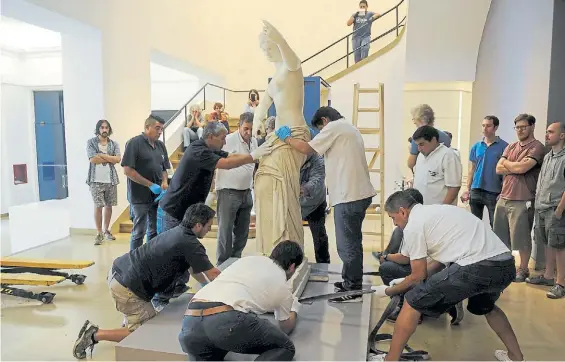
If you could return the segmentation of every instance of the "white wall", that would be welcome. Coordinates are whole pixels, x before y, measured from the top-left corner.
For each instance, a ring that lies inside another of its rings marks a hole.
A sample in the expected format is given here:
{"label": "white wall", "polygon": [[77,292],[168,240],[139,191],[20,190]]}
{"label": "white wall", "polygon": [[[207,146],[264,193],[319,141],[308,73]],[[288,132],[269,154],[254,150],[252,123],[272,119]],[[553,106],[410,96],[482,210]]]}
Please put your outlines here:
{"label": "white wall", "polygon": [[[410,0],[408,8],[408,23],[412,31],[407,34],[406,57],[406,82],[433,82],[474,81],[475,73],[478,50],[488,11],[492,0],[436,0],[430,1]],[[533,7],[539,1],[530,1]],[[513,21],[517,26],[520,22],[515,20],[508,20]],[[507,0],[496,0],[496,2]]]}
{"label": "white wall", "polygon": [[[540,140],[544,137],[547,113],[553,18],[553,0],[497,0],[492,3],[480,45],[477,66],[477,75],[473,90],[472,118],[474,125],[470,128],[475,131],[471,135],[475,141],[480,137],[480,123],[486,114],[494,114],[501,120],[499,135],[509,142],[516,141],[513,120],[519,113],[532,113],[537,119],[536,138]],[[525,22],[516,19],[528,19]]]}
{"label": "white wall", "polygon": [[198,77],[170,68],[151,62],[150,67],[151,91],[151,110],[178,110],[184,105],[189,98],[193,96],[200,87],[200,83]]}

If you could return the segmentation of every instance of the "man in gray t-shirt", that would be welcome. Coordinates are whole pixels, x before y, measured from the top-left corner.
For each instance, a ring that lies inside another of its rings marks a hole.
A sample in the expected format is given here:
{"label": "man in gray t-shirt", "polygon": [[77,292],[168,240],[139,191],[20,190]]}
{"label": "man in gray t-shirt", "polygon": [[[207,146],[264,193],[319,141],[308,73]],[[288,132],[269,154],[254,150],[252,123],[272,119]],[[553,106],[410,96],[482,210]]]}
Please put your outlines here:
{"label": "man in gray t-shirt", "polygon": [[350,18],[347,23],[348,26],[353,25],[353,32],[352,39],[355,63],[367,57],[369,52],[371,36],[371,27],[374,20],[380,16],[379,14],[368,10],[368,4],[366,0],[361,0],[359,4],[359,10],[354,13]]}

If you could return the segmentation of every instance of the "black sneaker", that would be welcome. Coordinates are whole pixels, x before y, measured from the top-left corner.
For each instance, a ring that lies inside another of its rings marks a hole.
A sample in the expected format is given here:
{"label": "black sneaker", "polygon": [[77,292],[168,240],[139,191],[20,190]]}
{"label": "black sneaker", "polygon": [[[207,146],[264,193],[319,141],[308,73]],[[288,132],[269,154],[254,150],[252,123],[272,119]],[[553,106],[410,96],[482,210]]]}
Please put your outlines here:
{"label": "black sneaker", "polygon": [[450,323],[452,325],[458,325],[461,321],[463,319],[464,315],[463,303],[459,301],[455,306],[451,308],[448,312],[452,319]]}
{"label": "black sneaker", "polygon": [[362,302],[362,294],[358,294],[360,295],[351,295],[339,297],[331,299],[329,299],[329,302],[336,303],[355,303]]}
{"label": "black sneaker", "polygon": [[77,339],[74,345],[73,350],[73,356],[78,359],[82,359],[86,358],[86,350],[90,348],[91,356],[95,344],[99,343],[94,340],[94,336],[99,329],[99,327],[93,324],[92,325],[87,319],[80,331]]}
{"label": "black sneaker", "polygon": [[343,282],[334,282],[334,291],[337,292],[342,292],[348,290],[343,286]]}

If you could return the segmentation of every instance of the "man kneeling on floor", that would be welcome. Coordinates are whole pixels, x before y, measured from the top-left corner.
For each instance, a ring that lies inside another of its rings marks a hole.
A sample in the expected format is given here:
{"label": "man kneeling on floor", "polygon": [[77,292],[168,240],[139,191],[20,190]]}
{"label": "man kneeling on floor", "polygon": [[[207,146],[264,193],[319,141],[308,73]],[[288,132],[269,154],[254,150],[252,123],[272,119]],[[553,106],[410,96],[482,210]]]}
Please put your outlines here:
{"label": "man kneeling on floor", "polygon": [[[381,297],[397,295],[405,293],[405,301],[396,321],[390,349],[387,355],[370,356],[370,360],[385,360],[398,361],[409,338],[414,333],[421,315],[438,316],[465,299],[469,299],[467,309],[472,314],[485,316],[489,324],[505,345],[508,351],[497,350],[494,357],[505,362],[509,360],[520,361],[524,359],[512,327],[503,311],[495,305],[502,292],[515,278],[515,261],[509,249],[484,222],[465,210],[451,205],[420,205],[408,191],[399,191],[391,195],[386,202],[385,210],[393,220],[394,224],[404,229],[404,242],[400,252],[411,265],[411,273],[404,279],[398,280],[389,287],[385,285],[376,287],[375,295]],[[428,271],[440,270],[445,264],[446,268],[428,277]],[[427,257],[433,258],[428,267]]]}
{"label": "man kneeling on floor", "polygon": [[157,313],[150,301],[156,293],[161,293],[171,285],[178,276],[189,270],[195,279],[203,284],[215,279],[221,272],[209,262],[204,246],[199,242],[198,238],[203,238],[210,230],[215,213],[212,209],[202,203],[192,205],[188,208],[180,225],[156,236],[150,243],[146,243],[115,260],[109,272],[107,280],[111,293],[118,311],[124,314],[127,320],[127,327],[117,329],[103,330],[87,320],[80,331],[73,350],[74,357],[80,359],[86,358],[86,349],[92,350],[99,341],[107,341],[120,342],[142,324],[154,317]]}
{"label": "man kneeling on floor", "polygon": [[[295,270],[303,261],[303,252],[298,244],[292,241],[283,241],[274,248],[270,256],[250,256],[239,259],[223,271],[218,277],[195,294],[186,311],[179,339],[183,351],[193,359],[218,361],[223,359],[229,351],[244,354],[259,354],[258,360],[291,361],[295,353],[295,346],[287,335],[294,329],[300,304],[290,291],[287,281],[293,274]],[[272,311],[279,326],[257,316]]]}

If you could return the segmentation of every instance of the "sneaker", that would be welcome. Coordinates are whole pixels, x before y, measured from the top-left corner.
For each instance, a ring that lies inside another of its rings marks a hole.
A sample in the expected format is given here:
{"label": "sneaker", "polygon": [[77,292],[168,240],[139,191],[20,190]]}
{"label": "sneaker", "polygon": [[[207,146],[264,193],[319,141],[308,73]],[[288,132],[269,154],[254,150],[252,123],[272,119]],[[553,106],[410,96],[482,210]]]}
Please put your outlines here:
{"label": "sneaker", "polygon": [[546,294],[547,297],[551,299],[559,299],[565,297],[565,288],[564,286],[559,284],[555,284]]}
{"label": "sneaker", "polygon": [[337,292],[341,292],[346,291],[346,289],[343,285],[343,282],[334,282],[334,291]]}
{"label": "sneaker", "polygon": [[380,262],[380,257],[381,257],[383,253],[381,252],[372,252],[372,256],[378,261]]}
{"label": "sneaker", "polygon": [[86,350],[90,349],[91,356],[95,344],[99,343],[94,340],[94,336],[100,328],[93,324],[92,325],[87,319],[80,331],[77,339],[74,345],[73,350],[73,356],[78,359],[82,359],[86,358]]}
{"label": "sneaker", "polygon": [[174,290],[173,298],[177,298],[179,297],[188,291],[191,288],[187,285],[182,283],[178,283],[180,284],[176,284]]}
{"label": "sneaker", "polygon": [[128,326],[128,322],[127,317],[124,316],[124,318],[122,322],[121,327],[124,328]]}
{"label": "sneaker", "polygon": [[386,356],[386,354],[382,353],[381,354],[369,353],[368,358],[367,356],[367,361],[384,361]]}
{"label": "sneaker", "polygon": [[98,233],[95,238],[94,246],[95,245],[101,245],[103,242],[104,238],[102,233]]}
{"label": "sneaker", "polygon": [[107,240],[116,240],[116,238],[109,232],[111,231],[105,231],[104,234],[104,238]]}
{"label": "sneaker", "polygon": [[525,279],[529,277],[529,271],[530,270],[526,269],[519,268],[516,274],[516,276],[514,282],[519,283],[524,282],[527,280]]}
{"label": "sneaker", "polygon": [[537,285],[552,286],[555,284],[554,279],[548,279],[546,278],[542,275],[538,275],[531,278],[529,278],[529,277],[525,279],[526,283]]}
{"label": "sneaker", "polygon": [[451,308],[448,312],[452,319],[450,323],[452,325],[458,325],[462,320],[464,316],[463,302],[458,302],[455,306]]}
{"label": "sneaker", "polygon": [[[510,362],[513,361],[513,360],[509,358],[508,353],[507,351],[501,350],[496,350],[494,354],[496,359],[499,361],[506,361]],[[525,359],[521,360],[524,361],[525,361]]]}
{"label": "sneaker", "polygon": [[359,295],[351,295],[333,298],[328,300],[330,301],[328,302],[335,303],[353,303],[362,302],[362,294],[357,294]]}

